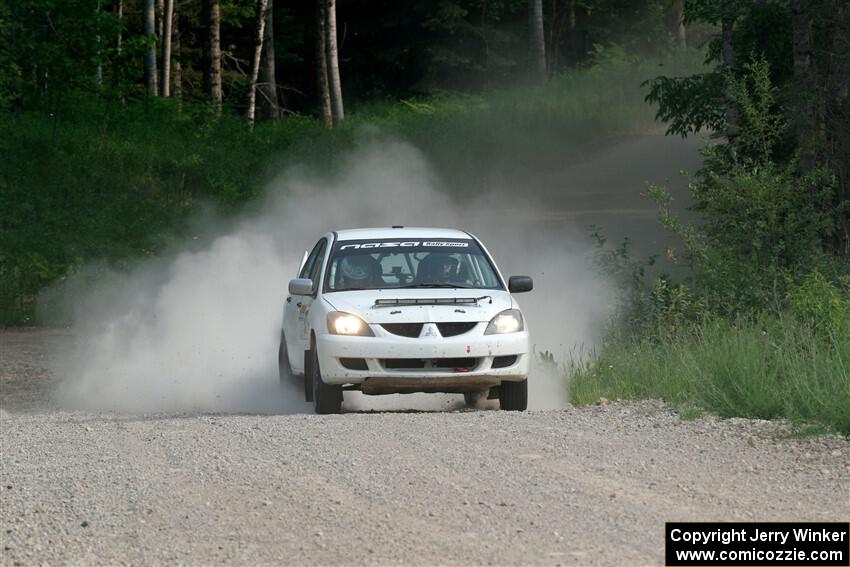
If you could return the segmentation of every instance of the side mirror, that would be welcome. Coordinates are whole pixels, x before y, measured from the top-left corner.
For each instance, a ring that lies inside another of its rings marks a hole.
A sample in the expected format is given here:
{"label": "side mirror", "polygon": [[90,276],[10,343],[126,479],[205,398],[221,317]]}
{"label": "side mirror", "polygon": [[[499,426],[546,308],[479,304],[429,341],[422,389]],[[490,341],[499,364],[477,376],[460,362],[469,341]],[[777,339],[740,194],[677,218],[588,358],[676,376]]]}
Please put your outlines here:
{"label": "side mirror", "polygon": [[533,279],[528,276],[510,276],[508,286],[510,293],[519,293],[531,291],[533,288]]}
{"label": "side mirror", "polygon": [[313,294],[313,283],[311,279],[307,278],[299,278],[290,280],[288,287],[289,293],[292,295],[307,296]]}

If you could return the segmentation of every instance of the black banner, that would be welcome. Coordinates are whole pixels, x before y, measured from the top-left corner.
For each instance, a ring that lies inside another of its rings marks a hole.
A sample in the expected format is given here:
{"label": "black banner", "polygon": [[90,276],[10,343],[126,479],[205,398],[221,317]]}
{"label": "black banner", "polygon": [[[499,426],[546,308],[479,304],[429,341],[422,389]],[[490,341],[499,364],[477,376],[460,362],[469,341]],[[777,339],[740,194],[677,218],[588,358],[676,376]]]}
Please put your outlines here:
{"label": "black banner", "polygon": [[665,528],[665,565],[669,567],[731,566],[743,567],[752,566],[850,567],[850,523],[826,522],[667,522]]}

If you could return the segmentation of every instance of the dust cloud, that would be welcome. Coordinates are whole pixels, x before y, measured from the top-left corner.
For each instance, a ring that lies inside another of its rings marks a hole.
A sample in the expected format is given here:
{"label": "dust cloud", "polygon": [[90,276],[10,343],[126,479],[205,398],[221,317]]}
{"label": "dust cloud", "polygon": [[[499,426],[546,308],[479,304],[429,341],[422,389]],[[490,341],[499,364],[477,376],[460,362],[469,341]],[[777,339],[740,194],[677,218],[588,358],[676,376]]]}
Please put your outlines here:
{"label": "dust cloud", "polygon": [[[297,384],[279,385],[276,360],[283,301],[304,251],[328,230],[370,226],[404,225],[454,227],[470,230],[482,239],[506,276],[525,273],[535,278],[535,291],[517,297],[525,311],[537,353],[549,352],[561,363],[570,353],[598,342],[611,309],[613,291],[594,274],[587,261],[589,240],[583,232],[572,233],[537,222],[534,210],[545,211],[547,204],[523,197],[524,216],[502,196],[479,192],[454,200],[441,190],[441,181],[418,149],[397,141],[371,140],[343,158],[333,174],[291,168],[267,186],[267,199],[241,218],[224,226],[206,218],[204,229],[172,253],[140,264],[128,273],[100,274],[96,286],[81,286],[85,273],[65,284],[65,302],[73,306],[77,340],[71,352],[57,353],[52,366],[61,380],[55,396],[63,407],[105,411],[156,412],[237,412],[262,413],[310,411]],[[368,396],[346,392],[344,407],[350,410],[456,409],[463,406],[461,397],[444,395]],[[567,402],[564,373],[550,364],[538,365],[530,379],[530,410],[564,407]]]}

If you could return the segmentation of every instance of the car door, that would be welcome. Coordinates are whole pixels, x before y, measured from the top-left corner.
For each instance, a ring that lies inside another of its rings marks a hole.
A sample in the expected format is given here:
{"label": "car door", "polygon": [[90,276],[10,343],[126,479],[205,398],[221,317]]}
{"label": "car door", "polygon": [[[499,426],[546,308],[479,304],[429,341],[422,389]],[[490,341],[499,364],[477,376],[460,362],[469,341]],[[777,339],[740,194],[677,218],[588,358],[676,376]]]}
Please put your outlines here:
{"label": "car door", "polygon": [[307,341],[309,336],[308,319],[309,311],[321,283],[319,279],[327,245],[327,238],[322,238],[314,247],[308,256],[298,276],[300,278],[310,278],[313,282],[315,292],[311,295],[291,295],[287,297],[284,309],[284,332],[290,364],[294,371],[303,372],[304,359],[303,353],[307,348]]}

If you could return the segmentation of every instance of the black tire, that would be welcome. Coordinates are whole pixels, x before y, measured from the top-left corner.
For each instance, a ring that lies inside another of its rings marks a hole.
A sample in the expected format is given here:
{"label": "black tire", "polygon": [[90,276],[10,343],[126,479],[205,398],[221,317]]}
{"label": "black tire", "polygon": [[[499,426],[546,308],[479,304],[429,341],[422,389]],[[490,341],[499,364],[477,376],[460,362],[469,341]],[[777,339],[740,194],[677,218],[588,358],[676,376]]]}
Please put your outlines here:
{"label": "black tire", "polygon": [[313,381],[312,372],[311,370],[313,362],[312,357],[312,351],[304,351],[304,372],[302,377],[305,400],[307,402],[314,402]]}
{"label": "black tire", "polygon": [[320,414],[335,414],[340,413],[343,398],[341,385],[330,385],[325,383],[322,379],[317,352],[314,347],[310,352],[311,356],[310,372],[313,386],[313,397],[315,413]]}
{"label": "black tire", "polygon": [[282,335],[281,338],[278,355],[279,376],[280,384],[283,386],[288,386],[291,382],[293,375],[287,354],[287,349],[284,337]]}
{"label": "black tire", "polygon": [[527,379],[520,382],[502,382],[500,388],[499,400],[501,409],[509,411],[525,411],[527,407],[528,392],[527,387]]}

